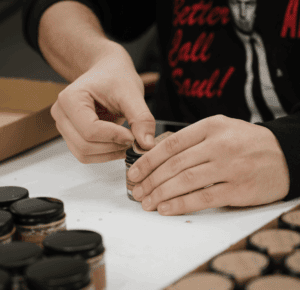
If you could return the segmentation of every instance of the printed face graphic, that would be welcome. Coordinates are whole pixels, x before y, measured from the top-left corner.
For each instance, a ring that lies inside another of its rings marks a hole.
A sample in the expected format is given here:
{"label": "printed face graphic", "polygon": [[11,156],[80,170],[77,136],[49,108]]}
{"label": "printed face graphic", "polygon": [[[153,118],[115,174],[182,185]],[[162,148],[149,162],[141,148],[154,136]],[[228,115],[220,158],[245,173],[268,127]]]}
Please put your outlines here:
{"label": "printed face graphic", "polygon": [[255,19],[255,13],[257,4],[257,0],[228,0],[229,2],[229,6],[234,22],[235,26],[242,32],[248,34],[252,33]]}

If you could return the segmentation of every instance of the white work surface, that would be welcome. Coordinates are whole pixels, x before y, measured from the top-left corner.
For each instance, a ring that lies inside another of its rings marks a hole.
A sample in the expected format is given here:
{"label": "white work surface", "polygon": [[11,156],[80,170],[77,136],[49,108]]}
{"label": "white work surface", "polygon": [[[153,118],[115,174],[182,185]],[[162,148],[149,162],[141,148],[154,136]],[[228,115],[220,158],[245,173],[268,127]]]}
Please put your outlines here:
{"label": "white work surface", "polygon": [[299,199],[295,201],[248,209],[217,209],[207,210],[190,215],[169,217],[160,216],[157,212],[145,212],[139,203],[129,200],[126,194],[125,165],[124,159],[102,164],[85,165],[78,162],[69,151],[64,141],[59,138],[1,164],[0,169],[0,186],[16,185],[26,187],[29,191],[31,197],[47,196],[61,199],[64,203],[67,216],[67,229],[87,229],[99,232],[103,237],[106,250],[107,290],[131,290],[162,289],[195,268],[279,215],[295,206],[299,203]]}

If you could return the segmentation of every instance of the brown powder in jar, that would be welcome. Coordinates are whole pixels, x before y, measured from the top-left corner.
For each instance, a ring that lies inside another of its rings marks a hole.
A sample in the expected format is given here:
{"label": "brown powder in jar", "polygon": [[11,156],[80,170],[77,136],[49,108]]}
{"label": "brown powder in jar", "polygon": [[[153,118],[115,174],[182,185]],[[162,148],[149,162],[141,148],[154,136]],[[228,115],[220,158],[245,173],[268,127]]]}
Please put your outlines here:
{"label": "brown powder in jar", "polygon": [[7,244],[12,242],[14,234],[16,229],[13,221],[13,217],[11,213],[7,211],[3,210],[0,210],[0,245],[3,244]]}
{"label": "brown powder in jar", "polygon": [[64,206],[62,201],[58,199],[43,197],[37,198],[30,198],[19,201],[10,206],[10,210],[13,214],[16,226],[17,232],[17,240],[34,243],[41,247],[43,241],[46,237],[54,232],[61,231],[65,231],[66,229]]}
{"label": "brown powder in jar", "polygon": [[69,230],[62,232],[58,232],[49,236],[45,239],[43,243],[44,247],[44,252],[46,256],[63,256],[78,257],[82,258],[86,260],[90,267],[90,275],[92,283],[95,287],[96,290],[104,290],[106,286],[106,279],[104,257],[104,252],[105,250],[103,245],[102,236],[96,232],[85,230]]}

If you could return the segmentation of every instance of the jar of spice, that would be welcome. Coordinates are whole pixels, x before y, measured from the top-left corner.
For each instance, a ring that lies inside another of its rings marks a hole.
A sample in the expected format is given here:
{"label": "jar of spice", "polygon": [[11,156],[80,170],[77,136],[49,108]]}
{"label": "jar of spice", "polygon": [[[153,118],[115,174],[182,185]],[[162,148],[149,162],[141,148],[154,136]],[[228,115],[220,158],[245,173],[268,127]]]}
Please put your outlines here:
{"label": "jar of spice", "polygon": [[0,210],[9,210],[10,205],[11,205],[15,202],[29,197],[29,193],[27,189],[22,187],[12,186],[3,186],[5,187],[0,187]]}
{"label": "jar of spice", "polygon": [[34,243],[41,247],[44,239],[53,232],[62,231],[66,230],[65,218],[64,205],[62,201],[58,199],[43,197],[36,198],[30,198],[19,201],[10,206],[10,210],[13,215],[16,227],[17,235],[17,240]]}
{"label": "jar of spice", "polygon": [[0,290],[11,290],[11,280],[10,276],[6,271],[0,270]]}
{"label": "jar of spice", "polygon": [[125,161],[126,167],[126,179],[127,195],[130,200],[136,201],[133,196],[132,193],[132,191],[135,185],[135,183],[131,181],[128,177],[128,172],[130,168],[135,161],[139,159],[142,155],[135,152],[134,151],[132,147],[126,150],[126,157]]}
{"label": "jar of spice", "polygon": [[89,268],[88,264],[83,260],[79,259],[75,259],[68,257],[52,257],[54,258],[45,259],[34,264],[27,269],[25,274],[28,285],[30,290],[95,290],[94,286],[90,283]]}
{"label": "jar of spice", "polygon": [[13,217],[11,213],[3,210],[0,210],[0,244],[7,244],[12,242],[13,236],[15,232],[15,226],[13,221]]}
{"label": "jar of spice", "polygon": [[90,275],[92,283],[95,287],[96,290],[101,290],[105,289],[106,285],[105,265],[104,260],[104,248],[101,235],[95,232],[86,230],[68,230],[70,231],[58,232],[53,234],[49,236],[45,239],[43,243],[44,247],[44,252],[46,256],[55,256],[59,255],[64,256],[69,256],[75,258],[77,257],[85,259],[88,264],[90,268]]}
{"label": "jar of spice", "polygon": [[24,278],[24,272],[26,268],[36,262],[42,258],[43,252],[41,248],[34,244],[24,242],[16,241],[9,244],[4,245],[0,245],[0,268],[6,271],[10,274],[12,282],[11,287],[12,290],[27,290],[28,288],[26,282]]}

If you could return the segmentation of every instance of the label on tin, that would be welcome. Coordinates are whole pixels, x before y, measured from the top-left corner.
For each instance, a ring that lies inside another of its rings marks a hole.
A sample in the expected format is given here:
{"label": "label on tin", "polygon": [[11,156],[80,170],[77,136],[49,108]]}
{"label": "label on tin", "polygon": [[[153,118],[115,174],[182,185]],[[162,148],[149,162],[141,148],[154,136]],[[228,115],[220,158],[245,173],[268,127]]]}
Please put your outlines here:
{"label": "label on tin", "polygon": [[15,226],[12,231],[6,235],[1,237],[0,238],[0,244],[2,244],[2,245],[11,243],[13,239],[13,236],[16,230]]}
{"label": "label on tin", "polygon": [[46,237],[51,234],[58,231],[65,231],[66,229],[65,216],[64,218],[58,221],[49,224],[34,226],[32,226],[16,225],[17,231],[17,240],[19,240],[25,242],[30,242],[35,244],[43,248],[43,242]]}

